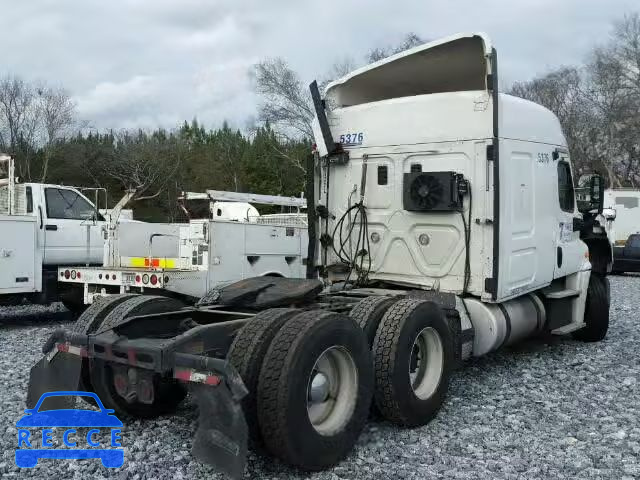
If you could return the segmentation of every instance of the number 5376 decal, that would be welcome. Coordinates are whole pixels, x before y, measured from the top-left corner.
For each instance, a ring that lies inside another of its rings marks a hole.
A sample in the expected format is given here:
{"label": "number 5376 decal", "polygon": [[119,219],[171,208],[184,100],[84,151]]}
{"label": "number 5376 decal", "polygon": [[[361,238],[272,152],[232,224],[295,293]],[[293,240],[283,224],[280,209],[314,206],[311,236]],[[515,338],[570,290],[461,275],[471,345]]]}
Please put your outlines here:
{"label": "number 5376 decal", "polygon": [[358,132],[356,133],[351,133],[340,135],[340,143],[344,145],[358,145],[363,143],[364,136],[363,132]]}

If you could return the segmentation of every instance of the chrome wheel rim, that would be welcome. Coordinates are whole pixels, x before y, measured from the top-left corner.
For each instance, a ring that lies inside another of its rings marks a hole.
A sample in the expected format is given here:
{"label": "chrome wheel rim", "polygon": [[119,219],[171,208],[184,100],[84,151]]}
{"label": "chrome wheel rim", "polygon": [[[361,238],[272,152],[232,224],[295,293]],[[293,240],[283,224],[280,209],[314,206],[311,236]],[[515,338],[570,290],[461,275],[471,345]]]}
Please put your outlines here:
{"label": "chrome wheel rim", "polygon": [[437,331],[431,327],[427,327],[419,332],[413,344],[409,360],[409,375],[410,383],[414,393],[419,399],[424,400],[429,399],[436,391],[441,379],[442,375],[444,360],[442,339]]}
{"label": "chrome wheel rim", "polygon": [[325,350],[317,359],[309,376],[307,384],[307,409],[309,420],[315,430],[321,435],[330,436],[341,430],[348,423],[352,416],[356,405],[358,384],[358,371],[352,356],[344,347],[332,346]]}

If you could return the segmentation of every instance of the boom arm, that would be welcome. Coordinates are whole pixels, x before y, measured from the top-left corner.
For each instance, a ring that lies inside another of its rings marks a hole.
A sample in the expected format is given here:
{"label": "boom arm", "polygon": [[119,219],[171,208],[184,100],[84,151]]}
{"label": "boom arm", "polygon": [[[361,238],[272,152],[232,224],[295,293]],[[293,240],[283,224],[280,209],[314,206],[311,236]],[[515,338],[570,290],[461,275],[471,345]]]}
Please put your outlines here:
{"label": "boom arm", "polygon": [[120,214],[122,210],[131,200],[135,195],[137,191],[136,189],[129,189],[112,210],[111,210],[105,232],[106,236],[105,248],[103,258],[103,265],[113,267],[118,266],[117,263],[119,258],[118,237],[118,231],[117,227]]}

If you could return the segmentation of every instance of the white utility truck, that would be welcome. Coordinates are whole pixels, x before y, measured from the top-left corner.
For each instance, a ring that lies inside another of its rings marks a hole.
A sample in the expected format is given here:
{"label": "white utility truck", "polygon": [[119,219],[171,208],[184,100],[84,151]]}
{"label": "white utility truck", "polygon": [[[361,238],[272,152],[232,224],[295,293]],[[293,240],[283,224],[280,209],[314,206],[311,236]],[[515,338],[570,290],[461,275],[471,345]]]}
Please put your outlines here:
{"label": "white utility truck", "polygon": [[[117,217],[134,192],[127,194],[112,211],[105,244],[103,266],[87,266],[81,265],[60,267],[58,273],[59,283],[82,288],[84,304],[92,304],[96,298],[129,293],[166,294],[193,303],[212,289],[246,278],[260,276],[305,278],[308,239],[307,236],[307,215],[299,213],[301,208],[306,208],[306,200],[302,198],[286,197],[209,190],[205,193],[185,192],[179,200],[189,215],[184,203],[196,200],[209,202],[209,214],[207,219],[193,219],[186,223],[167,223],[117,222]],[[292,208],[298,213],[261,215],[251,203]]]}
{"label": "white utility truck", "polygon": [[28,404],[33,403],[44,388],[73,389],[79,378],[99,395],[104,404],[120,413],[147,417],[174,410],[189,389],[198,402],[200,418],[193,446],[194,456],[240,478],[246,455],[247,437],[287,463],[312,471],[333,466],[348,454],[359,437],[373,405],[384,418],[400,425],[415,426],[430,422],[445,401],[450,378],[463,361],[540,334],[573,335],[584,342],[604,339],[610,318],[607,273],[611,267],[611,246],[597,218],[602,211],[603,180],[594,174],[576,197],[570,155],[557,117],[539,105],[498,92],[497,52],[485,34],[461,34],[414,48],[359,69],[328,86],[323,100],[314,81],[310,88],[317,116],[314,129],[317,147],[308,182],[310,255],[323,281],[264,277],[244,280],[205,295],[194,308],[180,308],[170,299],[122,295],[91,307],[74,331],[57,331],[42,349],[48,354],[32,370]]}
{"label": "white utility truck", "polygon": [[25,298],[36,303],[45,303],[62,300],[68,308],[75,310],[83,305],[75,290],[58,289],[57,278],[57,267],[63,265],[98,265],[102,263],[103,245],[102,226],[105,220],[90,200],[78,189],[66,186],[35,183],[16,183],[14,159],[8,155],[0,154],[0,239],[0,303],[13,303]]}

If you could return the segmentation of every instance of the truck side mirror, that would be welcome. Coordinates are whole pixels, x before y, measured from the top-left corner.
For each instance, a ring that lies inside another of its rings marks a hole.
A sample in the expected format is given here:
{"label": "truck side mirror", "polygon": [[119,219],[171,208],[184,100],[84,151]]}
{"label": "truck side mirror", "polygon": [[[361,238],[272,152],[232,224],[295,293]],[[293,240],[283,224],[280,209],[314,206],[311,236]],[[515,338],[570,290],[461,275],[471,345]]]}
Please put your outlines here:
{"label": "truck side mirror", "polygon": [[580,178],[576,194],[578,209],[581,213],[598,214],[602,213],[604,201],[604,178],[598,174],[590,174]]}
{"label": "truck side mirror", "polygon": [[602,213],[603,209],[604,201],[604,178],[600,175],[592,175],[590,183],[590,202],[593,210],[597,210],[598,213]]}

